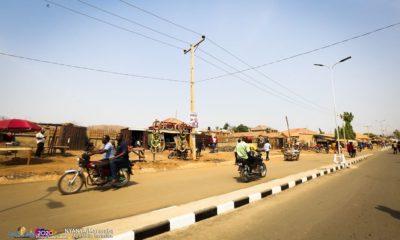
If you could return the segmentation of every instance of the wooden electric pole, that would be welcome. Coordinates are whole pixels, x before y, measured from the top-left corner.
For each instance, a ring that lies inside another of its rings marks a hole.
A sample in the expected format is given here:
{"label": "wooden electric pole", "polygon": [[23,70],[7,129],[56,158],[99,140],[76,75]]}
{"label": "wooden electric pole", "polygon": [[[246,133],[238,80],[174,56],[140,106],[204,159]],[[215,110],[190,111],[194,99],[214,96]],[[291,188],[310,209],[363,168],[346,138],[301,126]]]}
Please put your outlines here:
{"label": "wooden electric pole", "polygon": [[[197,119],[197,115],[195,112],[195,107],[194,86],[194,53],[197,48],[201,42],[202,43],[205,39],[205,36],[202,36],[202,39],[194,45],[190,45],[190,49],[184,50],[184,54],[190,52],[191,56],[190,78],[190,111],[191,111],[190,115],[195,115]],[[189,143],[191,147],[192,156],[192,160],[196,160],[196,142],[195,137],[196,127],[191,128]]]}

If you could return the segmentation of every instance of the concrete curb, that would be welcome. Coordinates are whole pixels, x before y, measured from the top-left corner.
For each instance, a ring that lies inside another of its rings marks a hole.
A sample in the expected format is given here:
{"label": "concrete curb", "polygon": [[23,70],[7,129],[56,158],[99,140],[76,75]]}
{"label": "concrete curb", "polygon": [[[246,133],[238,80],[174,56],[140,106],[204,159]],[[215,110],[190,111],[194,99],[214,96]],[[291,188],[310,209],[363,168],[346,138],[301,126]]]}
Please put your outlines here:
{"label": "concrete curb", "polygon": [[358,163],[373,154],[367,154],[353,159],[347,162],[347,167],[345,164],[339,165],[331,165],[318,169],[311,170],[261,184],[222,195],[208,198],[179,206],[176,206],[147,213],[122,219],[118,219],[108,222],[85,227],[88,229],[109,229],[111,225],[115,230],[113,240],[125,240],[144,239],[164,233],[189,226],[197,222],[217,216],[270,196],[294,187],[306,182],[335,172]]}

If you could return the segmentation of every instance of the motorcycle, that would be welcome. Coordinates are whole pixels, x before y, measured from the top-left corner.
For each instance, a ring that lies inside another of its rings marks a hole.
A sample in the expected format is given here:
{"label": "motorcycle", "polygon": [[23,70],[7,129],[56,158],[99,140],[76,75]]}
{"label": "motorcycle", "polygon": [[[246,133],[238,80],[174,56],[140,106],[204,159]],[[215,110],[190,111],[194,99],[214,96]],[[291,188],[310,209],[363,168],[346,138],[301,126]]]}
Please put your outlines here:
{"label": "motorcycle", "polygon": [[326,151],[324,152],[329,153],[329,147],[321,145],[317,145],[313,147],[313,149],[316,153],[320,153]]}
{"label": "motorcycle", "polygon": [[[109,165],[105,166],[101,168],[101,178],[98,169],[98,165],[102,163],[99,161],[90,161],[90,157],[88,153],[83,153],[81,158],[77,158],[77,160],[79,167],[78,169],[67,170],[60,178],[57,185],[60,192],[65,195],[72,194],[79,192],[84,185],[95,186],[102,186],[112,181],[111,173]],[[134,162],[130,160],[128,163],[119,166],[118,175],[118,182],[112,185],[116,187],[121,187],[125,186],[129,183],[130,179],[130,175],[133,175],[133,168]]]}
{"label": "motorcycle", "polygon": [[354,149],[352,150],[350,150],[349,153],[350,157],[352,158],[356,157],[356,150]]}
{"label": "motorcycle", "polygon": [[237,166],[238,164],[238,173],[239,171],[241,181],[246,182],[248,182],[251,178],[260,177],[265,177],[267,174],[267,168],[265,164],[262,159],[262,155],[259,153],[252,151],[249,155],[248,159],[237,158],[236,163]]}
{"label": "motorcycle", "polygon": [[168,159],[172,159],[176,157],[179,159],[188,160],[188,149],[178,149],[174,148],[168,155]]}

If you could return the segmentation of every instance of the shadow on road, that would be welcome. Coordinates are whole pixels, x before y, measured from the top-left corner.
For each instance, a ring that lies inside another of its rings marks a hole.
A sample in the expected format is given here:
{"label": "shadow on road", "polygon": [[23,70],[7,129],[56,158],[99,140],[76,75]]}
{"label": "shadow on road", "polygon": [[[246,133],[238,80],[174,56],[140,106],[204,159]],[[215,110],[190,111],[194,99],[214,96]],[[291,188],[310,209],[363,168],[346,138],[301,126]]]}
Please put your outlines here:
{"label": "shadow on road", "polygon": [[130,181],[126,186],[120,188],[116,187],[114,187],[108,183],[105,185],[101,186],[97,186],[91,187],[93,186],[89,186],[85,188],[83,188],[77,193],[75,193],[70,195],[66,195],[64,196],[69,196],[73,195],[80,194],[87,192],[96,191],[103,192],[112,191],[116,191],[120,189],[125,188],[139,184],[139,183],[134,181]]}
{"label": "shadow on road", "polygon": [[[27,165],[27,158],[14,157],[14,158],[9,159],[1,162],[0,164],[6,166]],[[50,163],[54,162],[54,160],[43,158],[39,158],[33,157],[31,160],[30,164],[32,165],[41,164]]]}
{"label": "shadow on road", "polygon": [[46,199],[49,196],[55,191],[57,190],[57,187],[48,187],[47,189],[47,193],[43,196],[35,200],[30,201],[25,203],[19,204],[15,206],[0,210],[0,213],[5,212],[9,210],[14,209],[30,204],[44,199],[48,200],[50,202],[46,205],[50,208],[57,208],[64,207],[64,206],[61,202],[57,202],[50,199]]}
{"label": "shadow on road", "polygon": [[376,207],[375,208],[381,211],[385,212],[389,214],[393,217],[399,220],[400,220],[400,211],[395,210],[381,205],[379,205]]}

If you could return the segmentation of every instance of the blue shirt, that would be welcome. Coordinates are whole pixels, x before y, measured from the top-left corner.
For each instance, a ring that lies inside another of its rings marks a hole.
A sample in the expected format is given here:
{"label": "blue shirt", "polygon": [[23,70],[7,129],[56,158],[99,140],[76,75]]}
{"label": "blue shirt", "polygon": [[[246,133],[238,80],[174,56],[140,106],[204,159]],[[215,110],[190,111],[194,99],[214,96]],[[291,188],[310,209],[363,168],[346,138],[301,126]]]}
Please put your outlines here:
{"label": "blue shirt", "polygon": [[105,150],[104,154],[103,152],[103,157],[104,159],[108,159],[114,157],[114,149],[113,145],[109,142],[105,144],[103,148],[103,150]]}

